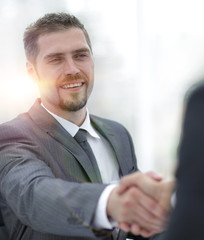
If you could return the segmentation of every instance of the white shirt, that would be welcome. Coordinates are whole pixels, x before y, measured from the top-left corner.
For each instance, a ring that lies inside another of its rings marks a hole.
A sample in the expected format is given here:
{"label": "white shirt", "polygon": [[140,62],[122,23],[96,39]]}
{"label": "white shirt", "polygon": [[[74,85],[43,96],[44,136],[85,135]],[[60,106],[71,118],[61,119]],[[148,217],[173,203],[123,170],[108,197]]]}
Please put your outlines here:
{"label": "white shirt", "polygon": [[[73,138],[75,136],[79,129],[84,129],[88,132],[87,136],[87,140],[91,147],[96,159],[103,183],[111,183],[119,181],[119,166],[112,148],[106,139],[99,133],[95,130],[91,124],[88,109],[87,110],[86,118],[81,126],[79,127],[73,123],[65,119],[58,116],[51,112],[41,103],[41,106],[53,116],[66,130]],[[107,201],[110,194],[113,189],[116,185],[112,184],[105,188],[100,197],[97,206],[94,219],[94,223],[95,227],[102,228],[110,229],[115,225],[109,221],[107,217],[106,211]]]}

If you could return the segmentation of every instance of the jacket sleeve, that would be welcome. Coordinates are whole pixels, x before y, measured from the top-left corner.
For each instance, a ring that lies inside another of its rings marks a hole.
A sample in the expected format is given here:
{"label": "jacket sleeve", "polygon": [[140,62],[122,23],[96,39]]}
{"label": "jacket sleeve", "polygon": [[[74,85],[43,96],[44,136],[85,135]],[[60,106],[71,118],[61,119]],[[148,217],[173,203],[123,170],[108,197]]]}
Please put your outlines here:
{"label": "jacket sleeve", "polygon": [[[54,176],[50,168],[45,162],[41,160],[39,153],[39,147],[32,140],[29,134],[23,133],[14,128],[4,125],[0,127],[0,174],[0,202],[8,206],[11,212],[24,224],[29,226],[35,230],[46,233],[51,233],[59,235],[79,236],[80,231],[86,237],[95,236],[92,227],[92,222],[97,202],[100,195],[106,186],[102,184],[68,182]],[[9,228],[12,228],[12,221],[6,223],[10,224]]]}

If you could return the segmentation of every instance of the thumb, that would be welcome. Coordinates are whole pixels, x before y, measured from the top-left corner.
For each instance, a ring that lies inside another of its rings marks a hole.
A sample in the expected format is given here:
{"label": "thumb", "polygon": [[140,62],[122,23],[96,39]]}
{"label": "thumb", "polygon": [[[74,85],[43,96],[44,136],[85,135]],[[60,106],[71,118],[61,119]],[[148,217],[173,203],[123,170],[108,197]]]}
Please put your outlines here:
{"label": "thumb", "polygon": [[159,174],[153,171],[149,171],[144,174],[146,175],[152,178],[152,179],[156,181],[159,181],[163,180],[163,177]]}

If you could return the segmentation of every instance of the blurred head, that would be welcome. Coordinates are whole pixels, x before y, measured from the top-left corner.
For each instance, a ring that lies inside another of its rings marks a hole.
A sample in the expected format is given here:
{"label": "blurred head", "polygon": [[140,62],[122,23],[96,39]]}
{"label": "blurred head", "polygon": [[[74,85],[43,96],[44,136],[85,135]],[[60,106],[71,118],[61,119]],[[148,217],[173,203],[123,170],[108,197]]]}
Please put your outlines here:
{"label": "blurred head", "polygon": [[91,42],[88,33],[85,28],[83,24],[74,16],[67,13],[50,13],[45,15],[41,18],[27,27],[24,33],[24,47],[26,56],[28,60],[34,64],[35,64],[36,58],[39,52],[38,40],[40,36],[50,33],[55,32],[66,30],[74,27],[82,30],[86,39],[88,45],[91,51],[92,51]]}

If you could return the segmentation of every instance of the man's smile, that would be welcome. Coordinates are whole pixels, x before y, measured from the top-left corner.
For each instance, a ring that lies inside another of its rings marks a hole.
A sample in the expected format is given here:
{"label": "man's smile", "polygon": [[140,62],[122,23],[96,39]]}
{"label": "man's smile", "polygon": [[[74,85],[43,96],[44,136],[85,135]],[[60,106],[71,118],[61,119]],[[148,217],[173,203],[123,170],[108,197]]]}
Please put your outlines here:
{"label": "man's smile", "polygon": [[67,84],[62,86],[63,89],[67,89],[79,87],[83,85],[83,83],[81,82],[79,83],[73,83]]}

